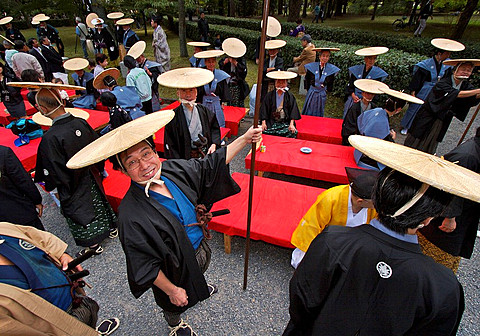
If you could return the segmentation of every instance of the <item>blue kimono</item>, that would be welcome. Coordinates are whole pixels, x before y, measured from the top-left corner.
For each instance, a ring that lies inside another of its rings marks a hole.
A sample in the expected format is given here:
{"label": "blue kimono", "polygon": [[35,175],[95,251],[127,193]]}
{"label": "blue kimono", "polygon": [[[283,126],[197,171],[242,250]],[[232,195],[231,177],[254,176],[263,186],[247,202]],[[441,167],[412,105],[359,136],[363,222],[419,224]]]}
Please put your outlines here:
{"label": "blue kimono", "polygon": [[189,60],[192,67],[206,68],[205,67],[205,59],[198,59],[194,56],[191,56]]}
{"label": "blue kimono", "polygon": [[136,42],[140,40],[136,33],[133,30],[129,29],[128,30],[124,32],[123,39],[123,45],[124,45],[127,52]]}
{"label": "blue kimono", "polygon": [[311,73],[314,75],[315,81],[314,85],[311,85],[308,90],[302,112],[303,115],[307,115],[323,117],[327,95],[326,91],[327,89],[324,83],[328,76],[334,75],[340,71],[340,69],[334,65],[327,62],[321,74],[320,71],[320,62],[314,62],[305,65],[306,71]]}
{"label": "blue kimono", "polygon": [[[376,66],[373,66],[368,73],[365,78],[366,79],[378,80],[383,82],[388,75],[384,70]],[[362,79],[365,68],[365,63],[360,65],[353,66],[349,68],[350,85],[353,86],[353,81],[352,83],[353,76],[355,79]],[[349,109],[353,104],[353,98],[349,95],[345,103],[343,116],[344,118]],[[354,89],[355,95],[361,99],[362,97],[361,91],[355,87]]]}
{"label": "blue kimono", "polygon": [[135,119],[145,115],[144,111],[141,110],[142,106],[141,100],[136,91],[134,87],[124,86],[116,86],[111,92],[116,96],[117,100],[117,104],[124,109],[129,112],[131,118]]}
{"label": "blue kimono", "polygon": [[[390,130],[389,119],[387,112],[382,108],[376,108],[364,112],[358,117],[357,122],[359,131],[361,135],[383,139],[387,138],[390,134]],[[356,162],[360,167],[369,169],[378,170],[382,170],[385,166],[377,162],[378,167],[373,166],[365,163],[362,157],[365,156],[361,152],[355,149],[354,153],[354,157]]]}
{"label": "blue kimono", "polygon": [[231,77],[227,73],[218,69],[214,69],[214,80],[210,83],[203,86],[205,93],[202,100],[202,104],[215,114],[220,127],[225,127],[225,119],[223,111],[221,97],[215,94],[216,89],[218,84],[223,81]]}
{"label": "blue kimono", "polygon": [[[87,83],[89,87],[92,82],[93,83],[94,76],[92,73],[84,71],[83,77],[80,79],[77,73],[72,73],[72,78],[74,81],[75,85],[84,87],[87,89],[79,92],[82,95],[73,101],[73,106],[79,108],[92,109],[96,109],[96,99],[93,93],[93,86],[89,91]],[[89,85],[88,82],[91,82]]]}
{"label": "blue kimono", "polygon": [[[425,100],[428,95],[434,86],[443,76],[445,72],[450,66],[442,64],[440,66],[440,71],[437,75],[437,70],[436,63],[433,57],[428,59],[427,59],[420,62],[415,65],[413,71],[414,78],[420,68],[430,73],[430,80],[426,80],[420,90],[416,93],[416,97],[420,99]],[[421,106],[422,105],[416,104],[410,104],[401,122],[402,127],[408,130],[411,126],[416,115]]]}

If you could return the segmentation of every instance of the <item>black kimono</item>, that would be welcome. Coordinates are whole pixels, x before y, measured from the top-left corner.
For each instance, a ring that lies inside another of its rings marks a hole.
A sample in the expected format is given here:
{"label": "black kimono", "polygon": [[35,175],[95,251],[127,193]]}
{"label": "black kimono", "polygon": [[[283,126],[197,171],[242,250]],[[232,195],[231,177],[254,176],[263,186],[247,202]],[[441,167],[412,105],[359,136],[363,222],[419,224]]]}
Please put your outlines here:
{"label": "black kimono", "polygon": [[247,71],[247,67],[243,57],[237,59],[237,66],[232,66],[231,62],[225,63],[225,57],[219,61],[219,68],[227,73],[230,77],[227,81],[229,86],[232,97],[232,101],[228,104],[232,106],[244,107],[244,100],[249,94],[250,89],[246,81]]}
{"label": "black kimono", "polygon": [[418,244],[408,242],[392,237],[370,225],[352,227],[328,226],[312,243],[290,282],[290,321],[283,335],[329,335],[363,335],[368,336],[403,335],[455,335],[464,309],[464,298],[462,286],[452,272],[423,254]]}
{"label": "black kimono", "polygon": [[[226,80],[222,80],[217,84],[216,89],[214,92],[217,97],[219,97],[222,103],[226,103],[231,101],[231,95],[230,90],[228,84]],[[203,97],[206,95],[205,90],[203,86],[201,86],[197,88],[197,97],[196,102],[200,104],[204,103],[203,102]],[[210,84],[206,84],[211,86],[211,82]]]}
{"label": "black kimono", "polygon": [[29,225],[41,230],[45,230],[38,216],[35,205],[42,204],[42,197],[39,191],[33,182],[31,177],[25,170],[20,161],[10,147],[0,146],[0,222],[7,222],[22,225]]}
{"label": "black kimono", "polygon": [[[64,215],[80,225],[85,226],[89,224],[95,217],[95,213],[91,193],[91,182],[90,167],[72,170],[67,168],[66,164],[71,157],[84,147],[99,137],[85,120],[70,115],[62,119],[55,121],[51,127],[43,136],[38,148],[36,167],[35,182],[45,182],[45,190],[50,191],[57,188],[62,209]],[[103,161],[95,166],[99,171],[103,171]]]}
{"label": "black kimono", "polygon": [[124,109],[117,104],[113,107],[109,109],[110,116],[110,120],[109,123],[111,127],[111,129],[114,129],[132,120],[132,119],[129,113]]}
{"label": "black kimono", "polygon": [[[350,146],[347,138],[351,135],[356,135],[360,134],[358,127],[357,120],[362,112],[361,101],[360,102],[354,103],[349,109],[343,120],[341,133],[342,137],[342,145],[346,146]],[[370,102],[370,106],[365,110],[373,109],[377,107],[373,102]]]}
{"label": "black kimono", "polygon": [[20,40],[24,42],[26,42],[26,40],[24,36],[20,31],[19,29],[13,27],[9,29],[6,29],[5,34],[5,36],[11,40],[12,41]]}
{"label": "black kimono", "polygon": [[[420,230],[423,235],[432,243],[444,251],[454,256],[459,256],[469,259],[472,255],[476,238],[478,225],[480,218],[480,204],[475,202],[458,197],[454,197],[451,203],[444,214],[448,218],[455,218],[457,224],[456,228],[453,232],[447,233],[437,228],[442,224],[444,217],[434,218],[429,225]],[[480,174],[480,137],[474,137],[454,149],[445,155],[445,159],[452,162],[458,162],[457,164]]]}
{"label": "black kimono", "polygon": [[[262,102],[260,109],[260,121],[266,120],[267,128],[272,127],[275,122],[273,115],[277,108],[276,105],[276,95],[277,93],[276,90],[268,93],[265,98]],[[285,122],[289,122],[292,120],[297,120],[301,119],[301,117],[296,100],[293,94],[288,91],[284,92],[284,98],[283,107],[285,114]]]}
{"label": "black kimono", "polygon": [[[270,92],[274,87],[275,83],[275,79],[271,79],[266,76],[267,72],[268,67],[269,69],[270,58],[268,55],[264,62],[263,74],[262,81],[262,95],[261,93],[262,100],[269,91],[269,85],[270,87]],[[277,70],[283,71],[284,69],[284,62],[283,58],[278,55],[280,54],[277,54],[277,56],[275,60],[274,67],[275,69],[271,71],[279,71]]]}
{"label": "black kimono", "polygon": [[[166,159],[190,159],[192,147],[191,138],[182,104],[174,109],[175,115],[171,122],[165,126],[164,141],[164,154]],[[207,150],[214,143],[219,149],[221,142],[221,137],[220,128],[215,114],[202,105],[197,104],[196,107],[198,111],[202,128],[202,134],[208,141],[206,146]]]}
{"label": "black kimono", "polygon": [[479,103],[480,99],[478,99],[474,96],[466,98],[457,98],[460,91],[471,90],[475,89],[468,80],[464,80],[460,85],[459,89],[454,89],[452,75],[453,69],[451,68],[446,71],[444,76],[433,88],[427,97],[424,103],[416,115],[405,141],[405,145],[414,148],[433,154],[435,153],[438,143],[442,141],[454,116],[459,120],[464,121],[471,107]]}
{"label": "black kimono", "polygon": [[117,45],[113,37],[110,33],[105,27],[101,29],[94,29],[93,37],[93,41],[95,48],[98,52],[102,52],[102,49],[107,49],[108,54],[110,61],[115,61],[119,57],[119,53]]}
{"label": "black kimono", "polygon": [[[146,197],[144,189],[132,183],[119,208],[119,235],[126,258],[128,280],[132,294],[138,298],[151,287],[157,304],[166,311],[180,313],[209,297],[209,293],[206,282],[195,257],[195,252],[183,226],[168,210],[151,197]],[[181,160],[168,160],[162,163],[161,175],[166,177],[176,184],[179,188],[194,205],[201,204],[211,204],[239,192],[240,188],[230,176],[228,166],[225,162],[226,154],[226,149],[222,148],[203,159]],[[168,295],[153,284],[160,269],[173,284],[186,290],[188,297],[188,305],[184,307],[179,307],[171,303]]]}

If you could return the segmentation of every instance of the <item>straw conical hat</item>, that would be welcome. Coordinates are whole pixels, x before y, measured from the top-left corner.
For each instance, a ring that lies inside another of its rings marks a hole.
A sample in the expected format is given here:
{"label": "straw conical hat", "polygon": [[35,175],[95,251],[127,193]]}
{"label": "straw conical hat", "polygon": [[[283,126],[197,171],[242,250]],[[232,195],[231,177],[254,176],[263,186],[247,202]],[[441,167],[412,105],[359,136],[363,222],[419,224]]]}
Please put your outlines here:
{"label": "straw conical hat", "polygon": [[275,79],[286,79],[288,80],[297,77],[297,73],[292,72],[288,71],[271,71],[266,74],[266,75],[268,78]]}
{"label": "straw conical hat", "polygon": [[43,83],[39,82],[10,82],[6,84],[13,87],[18,87],[34,89],[40,89],[44,88],[46,89],[67,90],[85,90],[85,88],[81,86],[70,85],[66,84],[59,84],[47,82]]}
{"label": "straw conical hat", "polygon": [[35,20],[40,22],[47,21],[51,18],[50,17],[45,15],[44,15],[37,17]]}
{"label": "straw conical hat", "polygon": [[157,80],[159,84],[168,87],[183,89],[194,88],[202,86],[213,81],[214,75],[212,71],[206,69],[200,68],[188,67],[186,68],[180,68],[168,71],[158,76]]}
{"label": "straw conical hat", "polygon": [[380,88],[385,89],[389,89],[388,85],[382,82],[376,80],[368,79],[359,79],[354,81],[354,86],[363,92],[366,92],[374,94],[383,94],[384,92],[380,90]]}
{"label": "straw conical hat", "polygon": [[480,202],[480,174],[479,174],[433,155],[423,152],[395,143],[375,138],[356,135],[352,135],[348,139],[352,146],[369,157],[385,165],[434,187],[447,192],[476,202]]}
{"label": "straw conical hat", "polygon": [[96,89],[105,89],[107,88],[104,83],[103,80],[106,76],[112,76],[116,81],[120,76],[120,71],[116,68],[108,68],[110,69],[106,69],[101,72],[94,78],[93,85]]}
{"label": "straw conical hat", "polygon": [[398,91],[388,88],[380,87],[379,90],[389,95],[406,101],[411,103],[420,104],[420,105],[424,103],[424,101],[416,97],[409,94]]}
{"label": "straw conical hat", "polygon": [[116,22],[116,25],[129,25],[135,22],[135,20],[131,18],[123,18],[125,19],[121,19]]}
{"label": "straw conical hat", "polygon": [[473,63],[475,67],[476,66],[480,66],[480,59],[452,59],[448,60],[444,60],[443,64],[453,66],[455,66],[462,63]]}
{"label": "straw conical hat", "polygon": [[286,41],[276,39],[278,40],[270,40],[265,42],[265,49],[268,50],[274,49],[278,49],[285,46],[286,45]]}
{"label": "straw conical hat", "polygon": [[189,41],[191,42],[187,42],[187,45],[195,47],[206,47],[210,46],[210,43],[206,42],[196,41]]}
{"label": "straw conical hat", "polygon": [[224,53],[224,51],[220,50],[209,50],[205,51],[202,51],[194,54],[194,57],[197,58],[201,59],[212,58],[218,57],[223,55]]}
{"label": "straw conical hat", "polygon": [[363,48],[356,51],[355,52],[356,55],[363,56],[375,56],[383,54],[387,52],[388,52],[389,48],[385,47],[370,47],[366,48]]}
{"label": "straw conical hat", "polygon": [[112,20],[119,19],[120,19],[124,17],[124,13],[120,12],[113,12],[108,14],[107,13],[107,18],[110,19],[114,19]]}
{"label": "straw conical hat", "polygon": [[[266,35],[270,37],[277,37],[281,32],[281,23],[275,18],[271,16],[270,15],[267,19],[267,28]],[[261,22],[261,27],[263,27],[263,19]]]}
{"label": "straw conical hat", "polygon": [[137,144],[152,135],[171,121],[175,114],[173,110],[164,110],[149,114],[131,121],[109,132],[105,135],[91,143],[75,154],[67,163],[67,167],[71,169],[77,169],[91,165],[115,155]]}
{"label": "straw conical hat", "polygon": [[463,51],[466,47],[461,43],[454,40],[442,38],[436,38],[431,40],[431,44],[435,47],[442,50],[454,52]]}
{"label": "straw conical hat", "polygon": [[223,41],[222,46],[223,51],[230,57],[237,58],[239,58],[245,55],[247,48],[244,42],[239,39],[235,38],[228,38]]}
{"label": "straw conical hat", "polygon": [[91,20],[91,24],[94,26],[101,24],[105,23],[103,22],[105,21],[101,18],[95,18]]}
{"label": "straw conical hat", "polygon": [[88,60],[87,60],[83,58],[75,58],[65,61],[63,65],[66,70],[74,71],[77,70],[81,70],[87,67],[89,64]]}
{"label": "straw conical hat", "polygon": [[[41,114],[41,112],[37,112],[32,116],[32,120],[38,124],[44,126],[48,126],[48,127],[52,126],[53,122],[52,119],[49,118]],[[82,119],[87,120],[90,116],[88,112],[77,108],[65,108],[65,110],[74,116]]]}
{"label": "straw conical hat", "polygon": [[332,52],[341,50],[339,48],[331,47],[319,47],[317,48],[313,48],[312,51],[320,52],[321,51],[328,51]]}
{"label": "straw conical hat", "polygon": [[13,17],[7,16],[9,17],[5,17],[1,19],[0,20],[0,25],[3,25],[9,23],[13,20]]}
{"label": "straw conical hat", "polygon": [[92,24],[92,20],[98,18],[98,15],[95,13],[91,13],[87,15],[86,19],[86,23],[89,28],[94,28],[94,25]]}
{"label": "straw conical hat", "polygon": [[146,48],[146,42],[144,41],[138,41],[130,48],[127,54],[127,55],[131,56],[135,59],[136,59],[141,56],[144,52]]}

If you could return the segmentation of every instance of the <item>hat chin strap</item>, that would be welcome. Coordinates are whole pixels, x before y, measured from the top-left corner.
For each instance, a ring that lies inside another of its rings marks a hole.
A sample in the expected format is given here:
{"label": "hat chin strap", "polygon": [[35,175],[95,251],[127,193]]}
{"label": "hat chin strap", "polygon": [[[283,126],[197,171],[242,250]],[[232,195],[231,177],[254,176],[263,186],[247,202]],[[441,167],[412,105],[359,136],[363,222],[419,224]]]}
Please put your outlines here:
{"label": "hat chin strap", "polygon": [[45,88],[54,96],[55,100],[60,104],[58,106],[49,112],[47,113],[43,113],[40,108],[41,105],[39,104],[38,99],[38,91],[36,96],[35,94],[35,101],[38,106],[40,111],[43,115],[43,116],[47,117],[56,112],[59,108],[63,107],[63,104],[57,96],[50,88]]}
{"label": "hat chin strap", "polygon": [[155,176],[146,181],[141,182],[137,182],[140,183],[138,184],[145,185],[145,189],[144,190],[147,197],[149,197],[149,195],[148,190],[149,190],[152,183],[155,183],[161,186],[162,185],[164,184],[164,181],[160,180],[161,170],[161,166],[155,175]]}
{"label": "hat chin strap", "polygon": [[181,104],[188,105],[192,107],[193,108],[196,104],[195,100],[179,99]]}

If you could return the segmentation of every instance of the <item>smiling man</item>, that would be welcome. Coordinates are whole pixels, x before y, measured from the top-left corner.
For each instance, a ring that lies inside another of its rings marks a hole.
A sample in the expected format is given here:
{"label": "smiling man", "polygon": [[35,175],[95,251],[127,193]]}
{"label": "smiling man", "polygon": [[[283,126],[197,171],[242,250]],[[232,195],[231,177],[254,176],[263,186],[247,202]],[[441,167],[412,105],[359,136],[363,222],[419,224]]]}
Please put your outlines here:
{"label": "smiling man", "polygon": [[87,148],[76,155],[67,165],[71,168],[86,166],[110,156],[115,169],[119,169],[133,181],[119,208],[119,227],[120,239],[126,256],[128,280],[133,295],[137,298],[152,288],[156,303],[163,309],[164,316],[170,328],[170,335],[196,335],[191,326],[181,319],[181,314],[195,304],[208,298],[216,291],[216,287],[207,283],[203,275],[209,265],[211,252],[205,238],[209,237],[207,226],[210,215],[207,209],[215,202],[239,192],[240,188],[230,176],[228,164],[247,143],[258,142],[261,136],[261,128],[251,128],[228,146],[220,149],[202,159],[160,161],[153,144],[147,138],[168,123],[174,117],[174,112],[169,110],[154,113],[132,121],[107,134]]}

